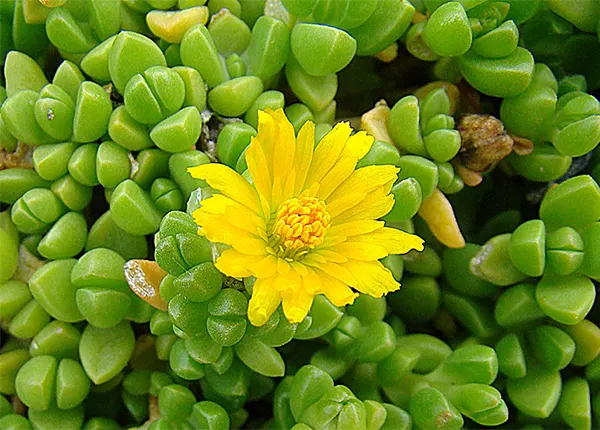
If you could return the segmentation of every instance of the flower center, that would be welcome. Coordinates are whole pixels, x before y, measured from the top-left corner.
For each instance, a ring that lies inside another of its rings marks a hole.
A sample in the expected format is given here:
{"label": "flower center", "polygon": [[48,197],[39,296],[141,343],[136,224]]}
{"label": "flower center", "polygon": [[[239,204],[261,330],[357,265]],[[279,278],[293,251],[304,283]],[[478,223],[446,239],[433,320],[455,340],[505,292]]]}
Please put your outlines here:
{"label": "flower center", "polygon": [[279,206],[274,226],[273,236],[270,245],[277,256],[293,258],[307,253],[311,249],[321,244],[330,225],[331,217],[327,211],[325,203],[315,197],[301,197],[288,199]]}

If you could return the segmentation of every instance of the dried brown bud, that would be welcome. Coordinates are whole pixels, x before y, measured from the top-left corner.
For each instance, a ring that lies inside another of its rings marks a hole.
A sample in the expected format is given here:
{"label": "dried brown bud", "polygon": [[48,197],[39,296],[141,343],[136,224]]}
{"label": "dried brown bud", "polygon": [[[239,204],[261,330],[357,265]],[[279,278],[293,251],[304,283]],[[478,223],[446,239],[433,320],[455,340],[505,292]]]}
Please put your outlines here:
{"label": "dried brown bud", "polygon": [[461,165],[475,172],[484,172],[493,167],[496,163],[510,154],[513,148],[514,141],[506,132],[501,121],[491,115],[475,114],[470,114],[462,117],[457,128],[461,136],[461,148],[458,155],[458,158]]}
{"label": "dried brown bud", "polygon": [[159,310],[168,311],[168,305],[160,295],[160,283],[167,274],[156,262],[147,260],[129,260],[124,267],[124,274],[131,290],[140,298]]}
{"label": "dried brown bud", "polygon": [[19,141],[15,150],[12,152],[0,147],[0,170],[12,168],[20,168],[33,169],[33,153],[35,146],[25,144]]}
{"label": "dried brown bud", "polygon": [[375,107],[363,114],[360,119],[360,123],[358,127],[352,127],[356,129],[360,128],[360,129],[365,131],[376,139],[393,145],[393,142],[389,134],[387,125],[390,114],[390,109],[385,101],[386,100],[381,100],[376,103]]}
{"label": "dried brown bud", "polygon": [[514,142],[513,151],[518,155],[527,155],[532,153],[534,146],[533,142],[531,140],[521,137],[510,134]]}
{"label": "dried brown bud", "polygon": [[483,178],[481,172],[476,172],[465,167],[460,164],[461,163],[454,159],[452,163],[456,173],[460,176],[463,181],[465,185],[472,187],[478,186],[482,182]]}

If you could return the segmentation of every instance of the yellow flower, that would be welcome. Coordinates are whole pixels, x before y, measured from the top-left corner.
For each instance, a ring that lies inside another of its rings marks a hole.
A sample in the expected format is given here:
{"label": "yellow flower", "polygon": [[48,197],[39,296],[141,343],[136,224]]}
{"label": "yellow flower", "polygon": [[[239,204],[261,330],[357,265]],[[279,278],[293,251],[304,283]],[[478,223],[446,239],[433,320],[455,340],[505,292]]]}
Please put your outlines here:
{"label": "yellow flower", "polygon": [[287,319],[293,323],[299,323],[306,317],[315,295],[324,294],[336,307],[351,304],[358,295],[355,291],[378,297],[400,288],[390,272],[378,260],[390,254],[404,254],[412,249],[423,250],[423,239],[394,228],[384,227],[384,221],[375,221],[389,212],[395,203],[390,191],[399,171],[393,165],[375,165],[356,169],[357,163],[370,149],[374,139],[363,132],[354,133],[347,123],[339,123],[314,148],[314,124],[307,121],[296,137],[292,126],[281,109],[275,110],[259,111],[258,133],[247,149],[245,155],[252,183],[224,164],[206,164],[187,169],[192,176],[204,180],[219,193],[205,200],[193,215],[201,233],[210,241],[230,245],[216,261],[216,267],[226,275],[238,278],[252,276],[256,278],[248,311],[249,321],[256,326],[264,325],[281,303]]}

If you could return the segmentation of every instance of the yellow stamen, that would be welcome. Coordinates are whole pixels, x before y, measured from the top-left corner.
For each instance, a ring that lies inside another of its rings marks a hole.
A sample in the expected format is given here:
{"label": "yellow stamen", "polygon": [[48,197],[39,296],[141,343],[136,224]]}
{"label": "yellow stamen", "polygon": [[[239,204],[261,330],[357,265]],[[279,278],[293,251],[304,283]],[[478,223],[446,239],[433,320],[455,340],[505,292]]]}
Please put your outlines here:
{"label": "yellow stamen", "polygon": [[325,203],[318,199],[313,197],[300,197],[289,199],[282,203],[278,209],[273,232],[272,248],[278,250],[281,257],[293,257],[299,255],[301,251],[306,251],[315,247],[321,244],[330,225],[331,217],[327,211]]}

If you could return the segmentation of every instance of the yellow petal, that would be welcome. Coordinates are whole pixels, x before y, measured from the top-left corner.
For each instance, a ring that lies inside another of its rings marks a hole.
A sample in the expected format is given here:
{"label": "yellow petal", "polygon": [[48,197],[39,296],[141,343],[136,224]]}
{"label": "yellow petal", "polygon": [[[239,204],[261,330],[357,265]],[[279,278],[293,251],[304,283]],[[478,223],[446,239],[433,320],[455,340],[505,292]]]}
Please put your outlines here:
{"label": "yellow petal", "polygon": [[395,291],[400,287],[399,283],[395,281],[389,269],[385,268],[381,262],[377,261],[360,261],[350,260],[342,266],[349,271],[354,278],[356,282],[348,284],[359,291],[372,296],[378,298],[390,292]]}
{"label": "yellow petal", "polygon": [[223,273],[228,276],[239,278],[247,277],[252,275],[248,269],[248,265],[263,259],[265,257],[246,255],[234,249],[227,249],[219,256],[215,263],[216,268]]}
{"label": "yellow petal", "polygon": [[351,192],[342,197],[336,198],[336,200],[328,202],[326,206],[329,213],[333,220],[340,214],[354,207],[367,197],[367,193],[359,192]]}
{"label": "yellow petal", "polygon": [[443,193],[436,188],[432,195],[423,201],[418,213],[426,222],[432,232],[439,241],[449,248],[461,248],[465,246],[465,242],[455,217],[453,209],[450,203]]}
{"label": "yellow petal", "polygon": [[224,217],[224,219],[233,225],[254,234],[258,234],[262,236],[265,234],[265,222],[263,218],[256,215],[255,213],[239,203],[221,194],[216,194],[211,197],[202,201],[201,213],[207,213]]}
{"label": "yellow petal", "polygon": [[293,261],[291,262],[290,263],[291,267],[301,276],[308,276],[308,268],[304,265],[301,263],[297,261]]}
{"label": "yellow petal", "polygon": [[312,161],[305,185],[305,188],[316,182],[320,182],[321,180],[335,164],[341,154],[346,142],[352,131],[348,123],[344,122],[337,124],[330,132],[325,135],[317,146],[314,152]]}
{"label": "yellow petal", "polygon": [[201,208],[194,211],[193,216],[196,223],[202,227],[202,233],[206,238],[212,242],[223,243],[231,246],[243,253],[254,255],[266,255],[266,244],[264,240],[257,235],[230,224],[223,216],[206,213]]}
{"label": "yellow petal", "polygon": [[310,294],[315,295],[323,291],[323,284],[322,280],[313,268],[300,264],[305,268],[306,272],[301,274],[304,290]]}
{"label": "yellow petal", "polygon": [[218,214],[225,214],[227,208],[233,208],[240,216],[250,218],[257,223],[265,225],[264,217],[258,215],[240,203],[222,194],[214,194],[209,198],[202,201],[201,206],[202,210],[209,213]]}
{"label": "yellow petal", "polygon": [[285,274],[291,270],[291,267],[289,263],[285,260],[281,258],[277,258],[277,270],[279,274]]}
{"label": "yellow petal", "polygon": [[309,266],[316,267],[320,264],[324,264],[328,261],[323,257],[316,252],[312,252],[308,254],[307,254],[302,261],[302,263]]}
{"label": "yellow petal", "polygon": [[363,243],[354,241],[352,242],[345,242],[329,249],[329,251],[336,253],[345,257],[346,261],[350,259],[365,261],[374,261],[385,257],[389,254],[385,247],[374,243]]}
{"label": "yellow petal", "polygon": [[316,197],[325,202],[332,192],[342,183],[349,178],[352,173],[353,173],[357,163],[357,159],[346,157],[348,158],[341,158],[336,164],[324,177],[320,183],[320,187]]}
{"label": "yellow petal", "polygon": [[302,283],[302,279],[300,275],[294,270],[290,270],[285,273],[279,273],[274,284],[274,288],[281,292],[283,297],[283,292],[288,291],[296,292],[301,289]]}
{"label": "yellow petal", "polygon": [[250,233],[232,225],[226,222],[221,224],[223,217],[221,216],[205,212],[201,207],[192,213],[195,223],[201,227],[202,234],[209,240],[213,242],[231,245],[234,241],[240,237],[250,237],[255,236]]}
{"label": "yellow petal", "polygon": [[[202,201],[202,205],[201,206],[202,212],[213,214],[224,214],[226,209],[233,200],[221,194],[214,194],[214,195]],[[244,207],[242,204],[240,207]]]}
{"label": "yellow petal", "polygon": [[270,177],[273,178],[274,169],[273,168],[273,153],[278,131],[278,127],[273,116],[273,111],[268,108],[263,111],[259,110],[258,113],[258,132],[255,140],[261,147],[266,159],[266,163],[265,165],[269,172]]}
{"label": "yellow petal", "polygon": [[349,260],[343,255],[337,251],[338,247],[342,245],[338,245],[332,248],[324,249],[320,248],[312,252],[324,257],[328,261],[336,263],[344,263]]}
{"label": "yellow petal", "polygon": [[280,176],[275,176],[273,180],[273,184],[271,202],[271,206],[275,211],[284,200],[284,185]]}
{"label": "yellow petal", "polygon": [[232,247],[245,254],[259,256],[263,256],[267,254],[266,245],[267,245],[264,239],[251,237],[252,238],[243,238],[232,243]]}
{"label": "yellow petal", "polygon": [[339,235],[335,236],[331,234],[326,234],[326,235],[323,242],[320,246],[319,248],[326,248],[334,246],[340,243],[341,243],[345,242],[347,238],[344,236]]}
{"label": "yellow petal", "polygon": [[211,163],[189,168],[187,169],[192,177],[205,180],[210,186],[225,195],[249,208],[259,215],[263,215],[262,208],[256,190],[240,175],[232,169],[224,164]]}
{"label": "yellow petal", "polygon": [[269,203],[271,199],[272,179],[267,167],[268,161],[264,152],[264,148],[256,138],[253,138],[249,146],[245,152],[245,156],[249,171],[254,185],[259,194]]}
{"label": "yellow petal", "polygon": [[349,137],[342,153],[342,157],[349,157],[356,158],[357,161],[364,157],[369,151],[374,141],[374,138],[363,131],[359,131],[359,132]]}
{"label": "yellow petal", "polygon": [[358,243],[383,246],[389,254],[405,254],[414,249],[420,251],[424,250],[424,240],[417,236],[395,228],[383,227],[371,233],[350,238],[347,243],[351,246],[358,245]]}
{"label": "yellow petal", "polygon": [[315,124],[311,121],[307,121],[303,126],[298,134],[296,141],[295,166],[296,177],[295,184],[295,190],[294,194],[300,193],[304,188],[305,182],[313,156],[315,135]]}
{"label": "yellow petal", "polygon": [[252,275],[258,278],[265,278],[273,276],[277,273],[277,257],[270,254],[265,256],[260,260],[254,263],[248,265],[248,269]]}
{"label": "yellow petal", "polygon": [[283,188],[283,199],[286,200],[288,199],[296,196],[295,191],[295,187],[296,175],[295,168],[293,167],[290,172],[286,180],[285,184]]}
{"label": "yellow petal", "polygon": [[352,274],[348,269],[347,265],[351,262],[349,261],[343,264],[339,264],[327,261],[323,262],[318,262],[314,260],[314,252],[302,260],[302,262],[309,266],[320,270],[325,272],[339,280],[347,285],[354,285],[356,281]]}
{"label": "yellow petal", "polygon": [[315,182],[309,187],[304,189],[301,194],[302,197],[316,197],[317,194],[320,187],[320,183],[319,182]]}
{"label": "yellow petal", "polygon": [[394,202],[394,196],[388,193],[388,189],[384,186],[370,193],[357,205],[332,218],[332,224],[335,225],[360,220],[371,220],[380,218],[388,213],[393,208]]}
{"label": "yellow petal", "polygon": [[281,294],[273,287],[276,277],[273,276],[265,279],[257,279],[254,284],[251,298],[249,302],[248,311],[248,318],[252,325],[257,326],[261,326],[265,324],[281,302]]}
{"label": "yellow petal", "polygon": [[336,306],[345,306],[353,303],[355,299],[359,294],[353,291],[345,284],[321,271],[317,272],[323,282],[323,292],[330,302]]}
{"label": "yellow petal", "polygon": [[383,185],[395,181],[399,170],[397,167],[390,165],[371,165],[355,170],[350,177],[341,184],[327,199],[327,203],[334,202],[336,199],[343,198],[350,193],[364,193],[368,194]]}
{"label": "yellow petal", "polygon": [[373,138],[369,136],[364,132],[360,132],[350,137],[349,137],[343,150],[338,160],[335,165],[324,177],[321,181],[321,185],[317,197],[325,201],[343,182],[347,180],[354,171],[359,160],[364,157],[371,147],[373,142]]}
{"label": "yellow petal", "polygon": [[366,220],[358,220],[330,227],[327,234],[334,235],[339,235],[349,237],[369,233],[378,229],[384,226],[384,221]]}
{"label": "yellow petal", "polygon": [[283,109],[278,109],[271,114],[278,126],[278,134],[273,149],[274,174],[273,177],[279,177],[282,185],[285,185],[293,167],[295,156],[295,134],[294,129],[284,113]]}
{"label": "yellow petal", "polygon": [[228,207],[223,215],[224,219],[231,224],[244,230],[248,232],[259,236],[264,240],[266,236],[264,222],[258,221],[252,217],[244,217],[242,211],[239,211],[232,207]]}
{"label": "yellow petal", "polygon": [[303,321],[311,308],[314,296],[305,291],[302,287],[297,291],[286,290],[282,292],[283,310],[286,317],[290,323],[299,323]]}
{"label": "yellow petal", "polygon": [[267,200],[264,196],[259,195],[260,203],[263,211],[263,215],[266,220],[269,220],[274,208],[272,208],[272,206],[271,202]]}

